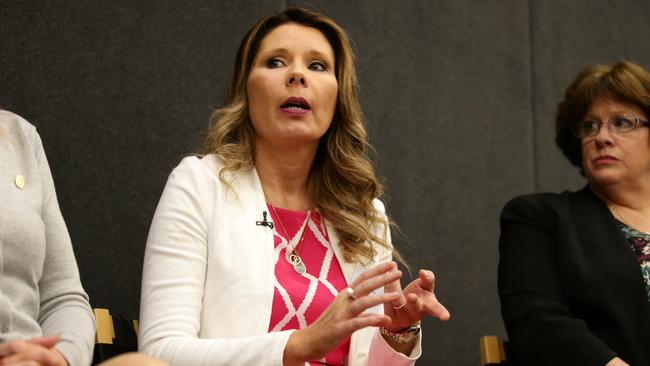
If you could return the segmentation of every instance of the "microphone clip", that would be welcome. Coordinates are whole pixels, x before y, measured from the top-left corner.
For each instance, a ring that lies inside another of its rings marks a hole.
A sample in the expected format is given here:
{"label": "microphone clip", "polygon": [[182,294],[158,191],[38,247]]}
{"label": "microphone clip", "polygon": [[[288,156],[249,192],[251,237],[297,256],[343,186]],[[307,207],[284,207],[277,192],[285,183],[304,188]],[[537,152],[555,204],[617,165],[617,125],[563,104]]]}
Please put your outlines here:
{"label": "microphone clip", "polygon": [[259,226],[266,226],[272,229],[274,228],[274,225],[272,221],[268,221],[267,218],[267,212],[265,211],[264,210],[262,214],[263,216],[263,220],[261,221],[256,221],[256,225]]}

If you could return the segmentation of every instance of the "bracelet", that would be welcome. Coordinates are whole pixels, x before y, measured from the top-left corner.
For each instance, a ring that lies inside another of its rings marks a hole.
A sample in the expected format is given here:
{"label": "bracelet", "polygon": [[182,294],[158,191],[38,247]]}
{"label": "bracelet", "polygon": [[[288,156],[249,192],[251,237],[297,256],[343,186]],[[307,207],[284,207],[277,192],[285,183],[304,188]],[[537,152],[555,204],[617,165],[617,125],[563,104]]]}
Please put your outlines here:
{"label": "bracelet", "polygon": [[408,344],[413,342],[421,332],[421,328],[420,324],[414,324],[406,328],[401,329],[395,332],[391,331],[384,327],[380,327],[379,330],[380,334],[387,340],[393,342],[397,344]]}

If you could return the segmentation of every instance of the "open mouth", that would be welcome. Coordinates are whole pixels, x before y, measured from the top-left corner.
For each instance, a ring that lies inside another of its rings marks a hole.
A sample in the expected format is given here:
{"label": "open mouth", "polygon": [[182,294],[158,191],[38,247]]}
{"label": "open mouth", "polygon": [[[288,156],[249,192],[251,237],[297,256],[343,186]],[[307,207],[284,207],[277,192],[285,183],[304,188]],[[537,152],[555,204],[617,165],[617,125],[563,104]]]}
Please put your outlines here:
{"label": "open mouth", "polygon": [[299,111],[303,111],[310,110],[311,108],[310,104],[303,98],[295,97],[289,97],[280,107],[281,109],[285,109]]}

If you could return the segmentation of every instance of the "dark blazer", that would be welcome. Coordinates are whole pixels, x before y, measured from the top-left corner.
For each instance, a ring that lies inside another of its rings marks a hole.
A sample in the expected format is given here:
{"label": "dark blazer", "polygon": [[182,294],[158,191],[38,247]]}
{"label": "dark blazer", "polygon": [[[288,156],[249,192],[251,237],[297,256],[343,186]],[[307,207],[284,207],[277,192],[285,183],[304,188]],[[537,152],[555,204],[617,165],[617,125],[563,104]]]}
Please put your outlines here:
{"label": "dark blazer", "polygon": [[513,361],[518,365],[570,365],[603,366],[616,355],[633,366],[650,365],[650,307],[639,265],[621,230],[605,204],[586,186],[578,192],[565,192],[561,194],[538,194],[518,197],[509,202],[503,210],[501,218],[500,256],[498,285],[503,317],[509,337]]}

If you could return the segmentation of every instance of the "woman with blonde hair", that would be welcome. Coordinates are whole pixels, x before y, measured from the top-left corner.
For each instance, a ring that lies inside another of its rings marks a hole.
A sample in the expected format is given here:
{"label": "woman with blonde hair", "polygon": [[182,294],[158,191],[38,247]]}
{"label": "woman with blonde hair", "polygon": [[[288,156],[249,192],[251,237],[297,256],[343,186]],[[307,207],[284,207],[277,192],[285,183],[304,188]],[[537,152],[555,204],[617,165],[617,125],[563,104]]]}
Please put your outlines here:
{"label": "woman with blonde hair", "polygon": [[141,306],[140,349],[177,365],[412,365],[421,353],[420,319],[429,315],[446,320],[450,314],[435,298],[433,272],[421,270],[417,279],[401,290],[401,273],[391,258],[396,255],[390,242],[389,221],[380,202],[381,187],[366,153],[369,147],[358,100],[356,76],[352,51],[346,33],[331,19],[315,12],[292,8],[258,21],[243,39],[226,92],[225,106],[216,112],[203,156],[185,158],[170,176],[153,220],[145,254]]}

